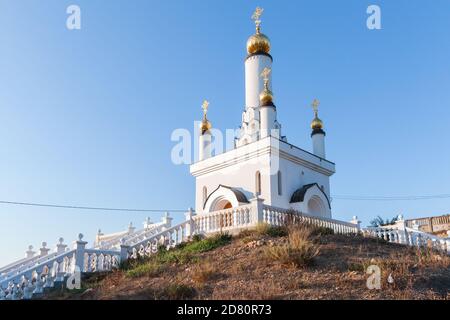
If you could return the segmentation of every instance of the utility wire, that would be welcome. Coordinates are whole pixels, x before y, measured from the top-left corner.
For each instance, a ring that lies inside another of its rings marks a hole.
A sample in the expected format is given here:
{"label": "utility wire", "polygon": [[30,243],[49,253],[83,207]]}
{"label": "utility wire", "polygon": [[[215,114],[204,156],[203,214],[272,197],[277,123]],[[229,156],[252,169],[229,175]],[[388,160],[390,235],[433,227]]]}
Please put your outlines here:
{"label": "utility wire", "polygon": [[441,199],[450,198],[450,194],[441,194],[439,195],[435,195],[413,196],[364,196],[342,195],[335,195],[331,197],[334,199],[340,200],[363,201],[415,201],[422,200]]}
{"label": "utility wire", "polygon": [[0,204],[13,205],[29,206],[40,207],[48,207],[52,208],[71,209],[88,210],[107,211],[112,211],[135,212],[152,212],[156,213],[165,212],[185,212],[188,210],[182,210],[176,209],[178,210],[162,209],[141,209],[119,208],[93,207],[83,206],[60,205],[54,204],[31,203],[25,202],[1,201],[0,200]]}
{"label": "utility wire", "polygon": [[[65,209],[90,210],[103,211],[111,211],[134,212],[146,212],[159,213],[163,212],[182,213],[186,212],[188,210],[172,209],[146,209],[124,208],[98,207],[81,206],[69,205],[49,204],[25,202],[4,201],[0,199],[0,204],[9,205],[31,206],[36,207],[45,207]],[[332,198],[338,200],[363,201],[415,201],[422,200],[443,199],[450,198],[450,194],[440,194],[438,195],[408,196],[367,196],[345,195],[333,195]]]}

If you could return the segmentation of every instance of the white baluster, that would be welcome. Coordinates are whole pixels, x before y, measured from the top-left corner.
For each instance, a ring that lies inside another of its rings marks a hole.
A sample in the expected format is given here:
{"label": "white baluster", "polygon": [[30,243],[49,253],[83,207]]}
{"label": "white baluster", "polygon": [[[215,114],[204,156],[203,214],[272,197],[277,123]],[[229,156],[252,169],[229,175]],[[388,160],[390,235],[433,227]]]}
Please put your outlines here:
{"label": "white baluster", "polygon": [[26,300],[30,300],[32,298],[33,294],[34,287],[31,281],[27,280],[26,281],[25,285],[24,283],[23,295],[23,299]]}
{"label": "white baluster", "polygon": [[33,294],[42,294],[43,292],[43,288],[44,282],[40,274],[39,273],[35,283],[35,288],[33,292]]}
{"label": "white baluster", "polygon": [[45,279],[45,283],[43,287],[44,288],[53,288],[54,286],[54,279],[50,273],[50,272],[46,275]]}

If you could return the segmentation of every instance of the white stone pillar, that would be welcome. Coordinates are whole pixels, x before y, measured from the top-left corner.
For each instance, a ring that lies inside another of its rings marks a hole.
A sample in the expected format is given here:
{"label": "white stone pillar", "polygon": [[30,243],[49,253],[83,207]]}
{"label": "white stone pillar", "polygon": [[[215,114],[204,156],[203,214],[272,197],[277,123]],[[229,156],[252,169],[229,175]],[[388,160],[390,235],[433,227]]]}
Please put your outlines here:
{"label": "white stone pillar", "polygon": [[357,216],[353,216],[352,220],[349,222],[351,223],[355,225],[356,225],[356,227],[358,231],[358,233],[361,229],[361,220],[360,222]]}
{"label": "white stone pillar", "polygon": [[44,256],[48,255],[48,254],[50,250],[51,249],[47,248],[47,244],[48,243],[44,242],[43,241],[42,246],[39,250],[40,250],[40,256]]}
{"label": "white stone pillar", "polygon": [[162,222],[165,224],[166,228],[170,228],[171,226],[171,225],[173,218],[170,217],[170,213],[168,212],[167,211],[162,219]]}
{"label": "white stone pillar", "polygon": [[29,244],[28,249],[26,252],[26,258],[30,258],[34,257],[34,256],[36,252],[34,250],[33,252],[33,247],[34,246],[30,245]]}
{"label": "white stone pillar", "polygon": [[59,238],[59,241],[57,245],[56,246],[56,252],[58,255],[63,254],[66,250],[67,245],[63,244],[64,240],[63,238]]}
{"label": "white stone pillar", "polygon": [[253,224],[255,225],[258,223],[262,223],[264,222],[263,209],[264,199],[261,198],[257,196],[251,200],[252,210],[252,215],[254,218]]}
{"label": "white stone pillar", "polygon": [[149,218],[148,216],[144,222],[144,229],[148,229],[152,226],[153,222],[152,224],[150,217]]}
{"label": "white stone pillar", "polygon": [[80,272],[84,272],[84,259],[85,249],[87,242],[83,241],[82,240],[84,236],[80,233],[78,236],[78,241],[76,241],[75,246],[75,267],[79,267]]}
{"label": "white stone pillar", "polygon": [[194,227],[195,227],[193,219],[194,213],[193,209],[191,208],[190,207],[186,213],[185,212],[186,221],[188,221],[188,223],[186,225],[186,232],[185,236],[188,238],[192,236],[195,232]]}
{"label": "white stone pillar", "polygon": [[127,261],[128,257],[129,250],[130,246],[125,244],[125,240],[123,239],[121,239],[120,242],[121,242],[120,247],[120,263]]}
{"label": "white stone pillar", "polygon": [[134,233],[136,228],[134,227],[132,222],[130,222],[128,226],[128,234],[132,234]]}

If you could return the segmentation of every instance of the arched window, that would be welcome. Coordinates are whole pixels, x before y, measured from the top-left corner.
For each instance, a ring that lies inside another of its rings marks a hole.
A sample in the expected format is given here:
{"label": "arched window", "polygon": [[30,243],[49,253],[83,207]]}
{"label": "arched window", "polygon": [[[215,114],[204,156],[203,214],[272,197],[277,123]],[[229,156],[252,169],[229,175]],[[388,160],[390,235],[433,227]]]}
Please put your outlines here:
{"label": "arched window", "polygon": [[204,185],[202,193],[203,197],[203,203],[204,205],[206,201],[208,196],[207,193],[207,187],[205,186]]}
{"label": "arched window", "polygon": [[281,196],[282,194],[282,176],[281,171],[278,171],[277,175],[278,185],[278,195]]}
{"label": "arched window", "polygon": [[260,195],[261,193],[261,175],[259,171],[257,171],[255,177],[255,191],[256,195]]}

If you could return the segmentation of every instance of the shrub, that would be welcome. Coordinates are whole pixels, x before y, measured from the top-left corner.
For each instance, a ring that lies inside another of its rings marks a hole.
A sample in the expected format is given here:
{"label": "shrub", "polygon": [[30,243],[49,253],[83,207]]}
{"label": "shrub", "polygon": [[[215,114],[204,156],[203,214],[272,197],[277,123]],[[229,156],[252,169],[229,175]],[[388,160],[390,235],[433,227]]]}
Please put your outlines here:
{"label": "shrub", "polygon": [[313,226],[312,229],[312,234],[315,236],[319,236],[332,235],[334,234],[334,230],[330,228],[326,227],[318,226]]}
{"label": "shrub", "polygon": [[198,242],[204,239],[204,236],[199,234],[195,234],[197,235],[192,236],[192,241],[194,242]]}
{"label": "shrub", "polygon": [[272,226],[266,223],[258,223],[255,228],[256,235],[263,236],[278,237],[282,237],[287,235],[287,231],[286,227],[284,227]]}
{"label": "shrub", "polygon": [[196,292],[194,288],[187,286],[183,284],[170,284],[164,291],[164,292],[168,299],[173,300],[191,299],[195,296]]}
{"label": "shrub", "polygon": [[230,243],[232,238],[229,234],[223,233],[221,233],[205,239],[199,241],[195,241],[187,244],[183,249],[184,251],[192,253],[200,253],[212,250],[219,247],[226,245]]}
{"label": "shrub", "polygon": [[153,262],[149,262],[141,264],[140,264],[131,269],[126,272],[126,276],[131,278],[135,278],[145,276],[151,276],[153,277],[159,275],[163,270],[161,264],[156,263],[152,261]]}
{"label": "shrub", "polygon": [[312,228],[302,225],[294,227],[288,227],[288,242],[285,244],[266,248],[265,253],[268,258],[279,262],[283,264],[299,267],[310,265],[319,253],[319,247],[310,240],[313,234]]}
{"label": "shrub", "polygon": [[213,278],[217,275],[217,271],[213,264],[211,262],[207,261],[207,262],[197,264],[197,265],[193,267],[192,274],[192,278],[195,283],[202,285]]}

